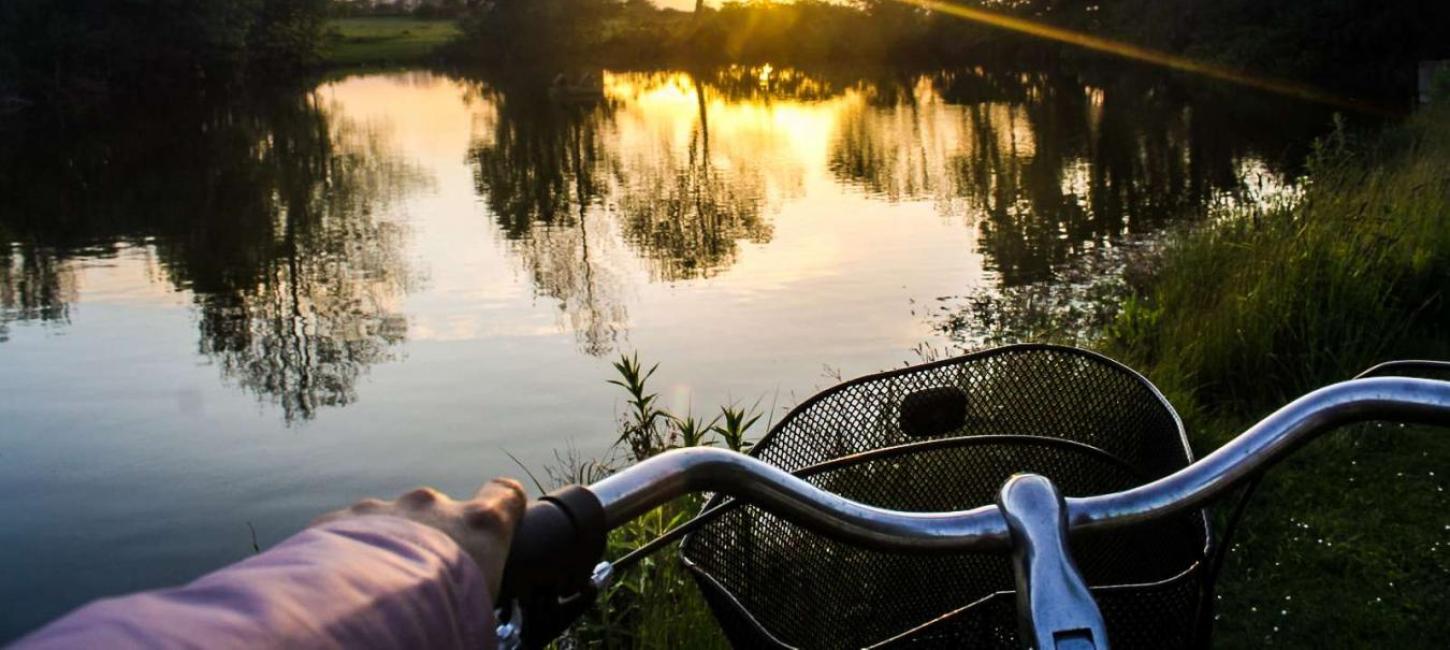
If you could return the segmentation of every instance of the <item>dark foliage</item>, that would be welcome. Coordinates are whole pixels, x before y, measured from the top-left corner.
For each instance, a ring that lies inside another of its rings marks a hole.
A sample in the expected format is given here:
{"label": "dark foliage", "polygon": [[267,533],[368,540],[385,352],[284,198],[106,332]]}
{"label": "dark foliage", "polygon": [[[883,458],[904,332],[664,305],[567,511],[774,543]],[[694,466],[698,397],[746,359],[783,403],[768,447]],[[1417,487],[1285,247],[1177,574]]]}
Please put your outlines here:
{"label": "dark foliage", "polygon": [[1080,23],[1085,28],[1099,28],[1133,42],[1252,69],[1346,85],[1381,86],[1404,82],[1417,60],[1450,58],[1450,40],[1444,37],[1444,28],[1450,24],[1450,4],[1441,0],[1183,0],[1114,0],[1103,3],[1102,16]]}
{"label": "dark foliage", "polygon": [[[906,0],[857,0],[847,3],[806,0],[783,2],[772,0],[729,1],[691,13],[657,9],[639,0],[494,0],[477,4],[465,16],[469,52],[495,64],[538,60],[620,64],[675,62],[766,62],[780,63],[889,61],[930,64],[1019,57],[1025,49],[1054,52],[1064,47],[928,9]],[[960,4],[1243,68],[1352,87],[1381,89],[1407,86],[1414,61],[1450,57],[1450,41],[1437,32],[1450,22],[1450,3],[1437,0],[1105,0],[1098,2],[1059,0],[965,0]]]}
{"label": "dark foliage", "polygon": [[328,0],[43,0],[7,0],[0,4],[0,94],[16,95],[32,103],[87,103],[159,90],[221,84],[237,80],[249,69],[261,76],[294,71],[312,63],[326,15]]}

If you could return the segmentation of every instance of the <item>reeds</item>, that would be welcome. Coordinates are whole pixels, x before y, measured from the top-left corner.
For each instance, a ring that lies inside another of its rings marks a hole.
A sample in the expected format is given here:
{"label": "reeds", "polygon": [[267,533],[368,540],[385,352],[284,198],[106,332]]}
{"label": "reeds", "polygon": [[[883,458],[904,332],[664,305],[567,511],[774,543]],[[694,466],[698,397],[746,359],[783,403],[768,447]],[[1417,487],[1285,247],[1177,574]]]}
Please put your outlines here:
{"label": "reeds", "polygon": [[[687,572],[670,544],[620,572],[615,582],[598,596],[598,604],[556,644],[568,648],[695,648],[726,647],[725,641]],[[649,385],[659,365],[644,366],[634,354],[622,356],[612,364],[618,376],[608,382],[621,388],[627,396],[625,410],[619,417],[615,453],[605,460],[581,460],[573,453],[560,458],[563,468],[553,471],[560,479],[607,472],[673,449],[720,445],[739,452],[751,449],[753,429],[763,416],[755,407],[722,406],[709,420],[689,412],[677,416],[659,405],[659,396]],[[614,531],[609,538],[605,558],[618,559],[694,517],[704,502],[696,495],[665,505]]]}
{"label": "reeds", "polygon": [[1374,141],[1356,141],[1342,127],[1315,145],[1298,199],[1268,205],[1250,204],[1225,213],[1207,226],[1172,242],[1162,253],[1148,281],[1122,305],[1103,342],[1109,350],[1144,368],[1181,408],[1205,408],[1214,413],[1247,413],[1278,404],[1326,383],[1346,379],[1375,362],[1402,356],[1444,356],[1449,350],[1447,292],[1450,288],[1450,131],[1446,109],[1423,113]]}

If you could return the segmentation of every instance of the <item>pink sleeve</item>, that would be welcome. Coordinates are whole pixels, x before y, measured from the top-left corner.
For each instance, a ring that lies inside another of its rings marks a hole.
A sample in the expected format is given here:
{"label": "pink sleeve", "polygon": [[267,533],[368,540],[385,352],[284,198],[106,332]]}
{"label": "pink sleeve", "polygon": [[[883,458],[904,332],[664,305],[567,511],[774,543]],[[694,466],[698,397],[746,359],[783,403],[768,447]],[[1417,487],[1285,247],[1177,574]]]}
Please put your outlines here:
{"label": "pink sleeve", "polygon": [[16,648],[175,648],[184,647],[429,648],[493,648],[496,643],[490,597],[481,570],[454,542],[439,530],[398,518],[377,516],[338,521],[306,530],[259,555],[200,578],[186,586],[96,601],[19,641]]}

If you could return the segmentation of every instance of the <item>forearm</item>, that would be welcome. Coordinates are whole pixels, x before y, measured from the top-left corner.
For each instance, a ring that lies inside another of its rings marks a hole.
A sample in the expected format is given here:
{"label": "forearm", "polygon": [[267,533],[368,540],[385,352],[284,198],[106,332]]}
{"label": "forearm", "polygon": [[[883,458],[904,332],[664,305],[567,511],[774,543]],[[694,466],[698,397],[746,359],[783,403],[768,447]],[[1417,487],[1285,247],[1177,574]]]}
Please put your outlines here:
{"label": "forearm", "polygon": [[131,647],[244,647],[488,648],[494,645],[492,607],[486,581],[477,564],[445,534],[433,528],[395,517],[371,516],[334,521],[304,531],[264,553],[201,578],[185,586],[95,602],[19,641],[18,648]]}

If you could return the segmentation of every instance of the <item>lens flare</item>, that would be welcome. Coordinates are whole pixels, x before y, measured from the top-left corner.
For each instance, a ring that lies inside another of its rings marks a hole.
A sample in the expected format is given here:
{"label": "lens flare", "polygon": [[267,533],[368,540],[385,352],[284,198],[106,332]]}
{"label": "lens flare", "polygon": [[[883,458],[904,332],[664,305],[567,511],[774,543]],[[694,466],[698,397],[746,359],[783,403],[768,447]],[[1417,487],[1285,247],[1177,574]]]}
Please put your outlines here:
{"label": "lens flare", "polygon": [[1401,112],[1363,100],[1341,96],[1304,83],[1258,75],[1221,65],[1198,61],[1182,56],[1098,36],[1090,35],[1022,18],[937,0],[895,0],[902,3],[991,26],[1168,68],[1305,100],[1363,112],[1395,115]]}

